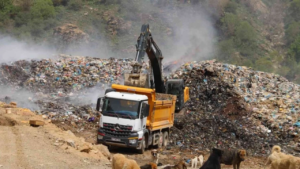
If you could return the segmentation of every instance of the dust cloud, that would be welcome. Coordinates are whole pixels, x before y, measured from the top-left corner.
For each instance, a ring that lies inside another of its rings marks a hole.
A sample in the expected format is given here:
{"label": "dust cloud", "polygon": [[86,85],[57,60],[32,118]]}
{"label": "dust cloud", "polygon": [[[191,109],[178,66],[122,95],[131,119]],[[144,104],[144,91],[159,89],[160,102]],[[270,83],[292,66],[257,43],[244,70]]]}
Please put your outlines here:
{"label": "dust cloud", "polygon": [[214,51],[215,46],[214,40],[216,40],[216,32],[213,26],[212,21],[208,14],[203,10],[201,6],[194,7],[184,8],[174,12],[171,16],[167,18],[169,24],[172,29],[174,36],[171,42],[168,42],[167,46],[171,46],[166,50],[164,51],[165,59],[166,61],[170,61],[178,59],[182,59],[185,61],[208,59],[214,56]]}
{"label": "dust cloud", "polygon": [[0,33],[0,63],[7,63],[16,61],[21,60],[42,59],[43,58],[54,58],[56,53],[54,48],[52,47],[40,44],[36,44],[31,42],[26,41],[18,40],[12,37],[5,35],[1,35]]}
{"label": "dust cloud", "polygon": [[[149,25],[154,39],[162,52],[164,58],[163,63],[164,67],[169,67],[169,72],[176,69],[186,62],[191,61],[198,61],[208,59],[212,59],[216,54],[216,48],[217,32],[214,26],[215,21],[207,6],[203,6],[205,2],[196,5],[186,4],[179,7],[175,4],[179,2],[168,1],[167,4],[161,5],[165,2],[152,0],[152,3],[145,1],[138,3],[141,13],[145,16],[142,22]],[[160,27],[156,22],[163,22]],[[134,19],[139,20],[139,15]],[[178,64],[173,64],[175,60]],[[126,5],[125,0],[123,5]]]}
{"label": "dust cloud", "polygon": [[[36,98],[34,94],[30,92],[25,89],[21,88],[16,88],[9,86],[1,86],[0,89],[0,99],[8,103],[11,102],[16,102],[18,106],[18,107],[22,107],[27,108],[33,110],[39,110],[39,109],[38,105],[33,102],[37,101],[34,99]],[[5,99],[6,98],[8,99]]]}

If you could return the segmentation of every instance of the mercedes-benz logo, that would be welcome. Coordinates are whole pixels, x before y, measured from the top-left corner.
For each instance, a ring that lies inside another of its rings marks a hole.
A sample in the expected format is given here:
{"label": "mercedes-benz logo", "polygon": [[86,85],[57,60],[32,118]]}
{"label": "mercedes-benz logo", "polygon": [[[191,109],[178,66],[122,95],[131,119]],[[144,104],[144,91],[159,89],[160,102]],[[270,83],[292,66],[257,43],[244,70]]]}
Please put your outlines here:
{"label": "mercedes-benz logo", "polygon": [[116,130],[120,130],[120,128],[119,124],[115,124],[114,129]]}

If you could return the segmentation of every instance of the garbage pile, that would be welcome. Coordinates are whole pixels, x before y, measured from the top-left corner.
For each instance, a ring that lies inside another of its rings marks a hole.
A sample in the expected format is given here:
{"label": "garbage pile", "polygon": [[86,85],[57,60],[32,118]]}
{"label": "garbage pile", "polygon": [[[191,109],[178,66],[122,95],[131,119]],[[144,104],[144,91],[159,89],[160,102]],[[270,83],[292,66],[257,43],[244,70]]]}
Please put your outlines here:
{"label": "garbage pile", "polygon": [[35,92],[51,93],[60,96],[88,87],[92,87],[99,83],[103,84],[120,83],[123,71],[131,71],[130,60],[128,59],[116,59],[112,58],[108,59],[104,59],[87,57],[72,57],[65,55],[61,55],[59,59],[55,60],[47,59],[27,61],[23,60],[15,62],[11,65],[3,65],[1,66],[4,77],[5,80],[15,85],[23,86],[29,90]]}
{"label": "garbage pile", "polygon": [[260,154],[270,150],[270,146],[277,144],[291,148],[295,148],[298,141],[299,143],[300,124],[298,116],[300,99],[299,92],[299,86],[278,75],[264,72],[256,71],[246,67],[227,64],[219,63],[214,60],[199,62],[190,62],[183,65],[173,73],[165,78],[184,78],[186,86],[190,87],[190,101],[188,101],[186,107],[189,109],[185,113],[184,117],[175,117],[175,127],[172,131],[173,144],[182,146],[195,145],[199,145],[199,148],[210,148],[217,146],[222,148],[239,147],[249,149],[253,154],[257,153]]}
{"label": "garbage pile", "polygon": [[[33,104],[38,105],[29,107],[36,111],[36,113],[41,114],[55,122],[63,122],[72,126],[81,131],[88,128],[93,128],[99,121],[99,115],[95,110],[97,98],[113,83],[118,84],[123,84],[123,73],[130,72],[132,68],[131,65],[134,60],[128,59],[116,59],[114,58],[104,59],[88,57],[60,55],[56,58],[26,61],[22,60],[8,64],[2,64],[0,68],[1,72],[0,77],[0,86],[9,86],[9,90],[14,90],[14,92],[8,92],[0,98],[4,102],[11,100],[17,100],[19,105],[26,107]],[[144,62],[142,71],[146,72],[148,64]],[[26,88],[26,95],[23,93]],[[30,94],[27,94],[29,90]],[[11,95],[8,93],[14,93]]]}

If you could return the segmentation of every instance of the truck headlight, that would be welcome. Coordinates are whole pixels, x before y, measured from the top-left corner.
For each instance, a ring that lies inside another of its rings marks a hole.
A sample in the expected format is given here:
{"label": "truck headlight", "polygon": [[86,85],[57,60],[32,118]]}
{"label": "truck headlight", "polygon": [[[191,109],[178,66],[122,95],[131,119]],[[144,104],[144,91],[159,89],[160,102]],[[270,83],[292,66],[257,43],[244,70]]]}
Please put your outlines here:
{"label": "truck headlight", "polygon": [[128,141],[130,142],[128,143],[132,144],[136,144],[137,140],[135,139],[133,139]]}
{"label": "truck headlight", "polygon": [[102,135],[98,135],[98,139],[103,139],[103,136]]}

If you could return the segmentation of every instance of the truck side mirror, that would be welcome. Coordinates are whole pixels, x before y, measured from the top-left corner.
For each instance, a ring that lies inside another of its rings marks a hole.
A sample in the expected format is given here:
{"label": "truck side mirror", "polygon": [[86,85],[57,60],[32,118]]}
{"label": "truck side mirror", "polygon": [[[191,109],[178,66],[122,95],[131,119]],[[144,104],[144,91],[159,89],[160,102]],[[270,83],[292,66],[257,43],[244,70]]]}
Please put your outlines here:
{"label": "truck side mirror", "polygon": [[147,103],[146,105],[146,106],[145,110],[146,108],[145,113],[146,118],[149,114],[150,108],[150,107]]}
{"label": "truck side mirror", "polygon": [[103,99],[101,96],[99,99],[98,97],[96,108],[97,111],[100,111],[101,103],[101,102]]}
{"label": "truck side mirror", "polygon": [[144,102],[143,108],[144,106],[143,113],[144,117],[147,117],[149,114],[149,105],[145,103]]}

